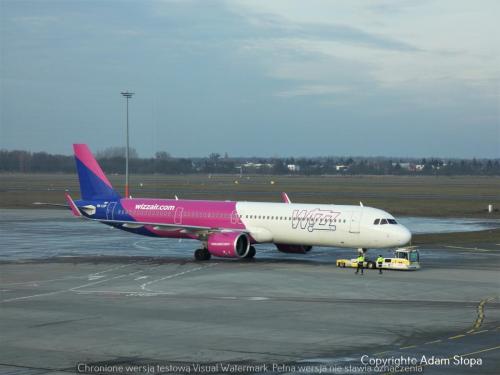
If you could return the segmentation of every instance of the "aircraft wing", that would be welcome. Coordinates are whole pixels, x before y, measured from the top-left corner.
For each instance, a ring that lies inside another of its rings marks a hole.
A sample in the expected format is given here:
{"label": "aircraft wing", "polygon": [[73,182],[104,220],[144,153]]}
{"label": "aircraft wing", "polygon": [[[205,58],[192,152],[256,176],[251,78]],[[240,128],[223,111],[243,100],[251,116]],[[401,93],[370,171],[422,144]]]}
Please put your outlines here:
{"label": "aircraft wing", "polygon": [[138,228],[145,226],[152,226],[154,230],[161,231],[180,231],[184,233],[191,233],[196,236],[201,237],[210,233],[217,232],[238,232],[249,233],[248,231],[239,229],[229,228],[212,227],[204,226],[198,226],[178,224],[170,224],[154,222],[127,221],[121,220],[93,219],[85,216],[84,217],[90,220],[108,224],[113,224],[120,225],[124,227],[133,229]]}
{"label": "aircraft wing", "polygon": [[86,217],[86,218],[94,221],[98,221],[102,223],[117,224],[121,224],[125,227],[133,228],[136,227],[136,228],[144,226],[153,226],[155,230],[164,230],[168,231],[180,229],[203,230],[209,230],[213,227],[199,226],[194,226],[178,224],[170,224],[154,222],[127,221],[123,220],[94,219]]}

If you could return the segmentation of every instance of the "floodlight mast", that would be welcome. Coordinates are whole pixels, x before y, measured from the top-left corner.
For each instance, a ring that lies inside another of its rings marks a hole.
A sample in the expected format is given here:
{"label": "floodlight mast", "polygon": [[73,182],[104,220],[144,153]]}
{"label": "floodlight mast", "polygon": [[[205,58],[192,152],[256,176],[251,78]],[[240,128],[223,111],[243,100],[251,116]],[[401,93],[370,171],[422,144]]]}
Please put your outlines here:
{"label": "floodlight mast", "polygon": [[125,197],[128,198],[130,197],[129,192],[129,100],[134,94],[133,92],[125,91],[120,94],[126,98],[126,151],[125,180]]}

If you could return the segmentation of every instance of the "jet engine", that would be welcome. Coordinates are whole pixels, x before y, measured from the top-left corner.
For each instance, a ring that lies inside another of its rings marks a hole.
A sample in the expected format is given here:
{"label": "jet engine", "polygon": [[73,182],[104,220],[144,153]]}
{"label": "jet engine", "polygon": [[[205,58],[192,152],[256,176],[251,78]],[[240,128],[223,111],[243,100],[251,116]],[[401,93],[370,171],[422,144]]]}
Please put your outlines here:
{"label": "jet engine", "polygon": [[210,254],[218,257],[241,258],[248,257],[250,250],[250,241],[247,234],[239,232],[217,232],[209,235],[207,243],[207,248]]}
{"label": "jet engine", "polygon": [[304,245],[296,245],[280,244],[276,244],[276,246],[280,252],[289,253],[300,253],[304,254],[308,252],[312,249],[312,246]]}

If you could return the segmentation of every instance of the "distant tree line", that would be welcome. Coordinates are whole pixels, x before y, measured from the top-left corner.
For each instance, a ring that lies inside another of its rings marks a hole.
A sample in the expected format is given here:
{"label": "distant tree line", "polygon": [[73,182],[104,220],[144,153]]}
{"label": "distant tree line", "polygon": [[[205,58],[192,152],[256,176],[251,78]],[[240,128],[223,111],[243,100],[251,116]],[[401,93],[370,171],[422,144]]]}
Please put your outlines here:
{"label": "distant tree line", "polygon": [[[174,157],[164,151],[157,152],[153,158],[139,158],[136,150],[130,149],[130,172],[138,174],[185,174],[208,173],[233,174],[267,174],[288,175],[292,174],[307,175],[359,175],[363,174],[386,175],[500,175],[500,159],[452,159],[430,158],[421,159],[405,158],[399,159],[380,157],[321,157],[281,158],[277,157],[267,158],[263,157],[237,158],[229,157],[226,153],[223,157],[217,153],[213,153],[206,157],[190,158],[182,158]],[[75,173],[75,164],[73,156],[51,154],[44,152],[36,152],[0,150],[0,172],[41,173]],[[125,148],[110,148],[96,153],[96,157],[104,170],[108,173],[124,173],[125,157]]]}

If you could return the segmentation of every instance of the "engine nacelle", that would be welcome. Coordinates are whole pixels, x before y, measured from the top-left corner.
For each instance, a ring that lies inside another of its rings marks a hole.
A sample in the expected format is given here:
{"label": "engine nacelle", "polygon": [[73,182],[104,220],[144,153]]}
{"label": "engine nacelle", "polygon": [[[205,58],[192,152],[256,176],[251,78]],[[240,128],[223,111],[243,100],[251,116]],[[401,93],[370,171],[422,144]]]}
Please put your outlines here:
{"label": "engine nacelle", "polygon": [[208,238],[207,248],[210,253],[215,256],[220,257],[239,258],[243,258],[249,254],[250,248],[250,242],[249,238],[245,233],[237,232],[219,232],[210,234]]}
{"label": "engine nacelle", "polygon": [[280,252],[289,253],[299,253],[304,254],[308,252],[312,249],[312,246],[302,245],[296,245],[280,244],[276,244],[276,246]]}

